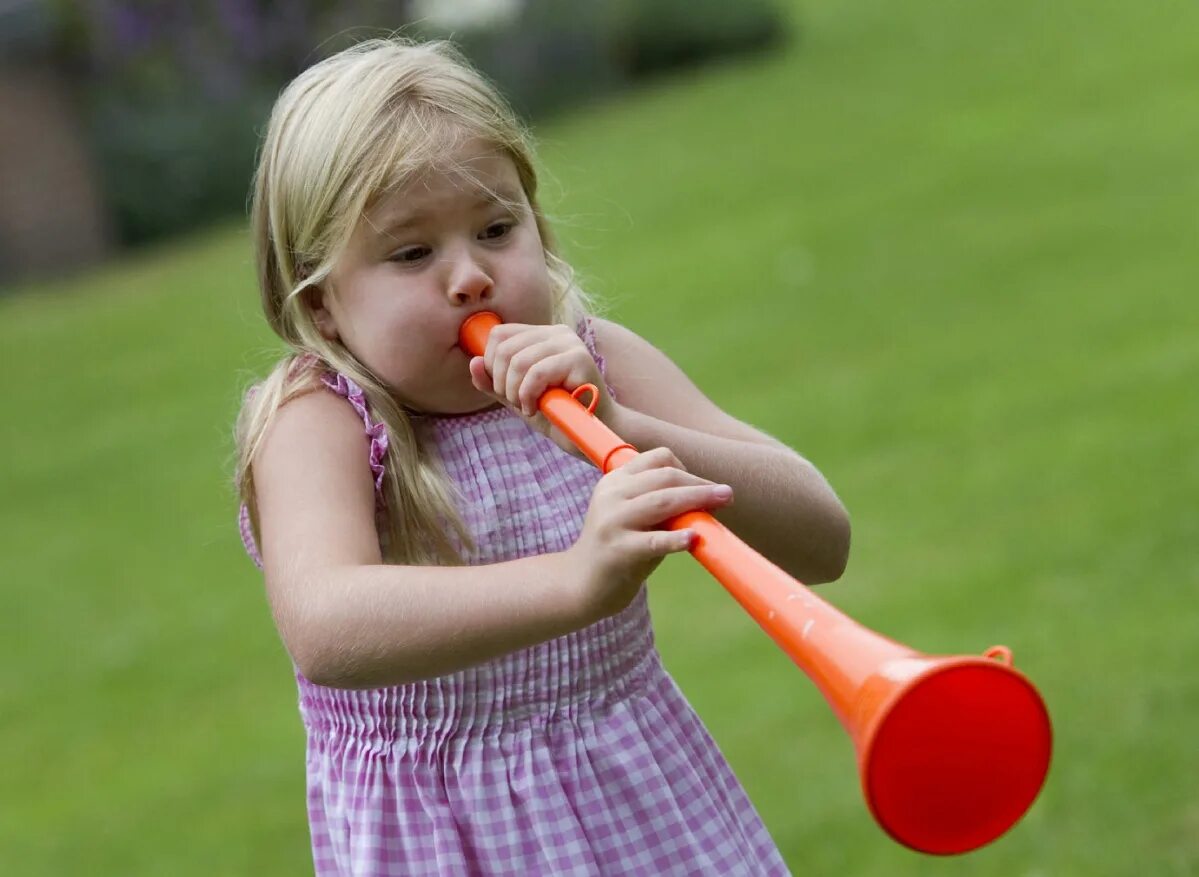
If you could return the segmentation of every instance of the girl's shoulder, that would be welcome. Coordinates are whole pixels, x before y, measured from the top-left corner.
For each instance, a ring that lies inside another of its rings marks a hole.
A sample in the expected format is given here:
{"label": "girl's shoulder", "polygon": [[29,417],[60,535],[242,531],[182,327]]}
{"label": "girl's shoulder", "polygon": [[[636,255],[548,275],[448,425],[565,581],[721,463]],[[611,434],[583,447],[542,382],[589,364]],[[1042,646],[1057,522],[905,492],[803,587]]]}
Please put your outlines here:
{"label": "girl's shoulder", "polygon": [[630,346],[639,347],[652,346],[644,339],[622,324],[606,316],[590,315],[579,322],[578,333],[593,351],[602,357],[612,353],[627,350]]}
{"label": "girl's shoulder", "polygon": [[304,372],[303,388],[281,404],[264,439],[264,446],[271,432],[279,432],[280,453],[311,454],[322,458],[329,455],[349,463],[355,477],[360,476],[363,461],[362,444],[364,434],[370,445],[370,452],[365,458],[375,491],[380,489],[384,473],[383,465],[389,445],[387,429],[382,420],[375,417],[363,389],[351,379],[315,357],[305,356],[296,361],[296,372]]}
{"label": "girl's shoulder", "polygon": [[317,388],[287,400],[275,413],[253,462],[253,485],[263,559],[305,557],[309,563],[378,562],[378,540],[375,520],[377,501],[375,478],[363,449],[363,423],[354,407],[334,393]]}
{"label": "girl's shoulder", "polygon": [[605,317],[590,315],[580,322],[579,333],[597,363],[610,390],[619,391],[629,370],[621,367],[628,362],[628,355],[631,349],[648,343],[619,323]]}
{"label": "girl's shoulder", "polygon": [[268,430],[267,439],[272,432],[298,433],[297,438],[308,435],[317,440],[340,434],[352,434],[361,438],[363,424],[354,405],[347,403],[347,398],[338,398],[345,395],[333,392],[329,382],[322,378],[321,382],[290,398],[280,405]]}
{"label": "girl's shoulder", "polygon": [[705,395],[683,370],[666,353],[632,330],[610,320],[593,318],[593,328],[599,353],[606,358],[605,378],[610,390],[618,390],[622,404],[664,421],[714,435],[782,447],[778,441],[730,415]]}

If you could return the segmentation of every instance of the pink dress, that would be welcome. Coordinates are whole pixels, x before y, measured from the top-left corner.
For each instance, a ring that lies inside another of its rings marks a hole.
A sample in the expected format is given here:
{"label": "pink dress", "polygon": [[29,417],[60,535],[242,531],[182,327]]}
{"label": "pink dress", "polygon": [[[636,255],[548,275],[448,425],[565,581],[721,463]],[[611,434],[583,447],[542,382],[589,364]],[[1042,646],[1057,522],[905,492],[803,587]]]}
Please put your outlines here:
{"label": "pink dress", "polygon": [[[391,875],[777,875],[789,873],[764,825],[704,726],[662,665],[653,637],[644,586],[625,611],[576,632],[443,677],[376,690],[342,690],[319,686],[296,674],[307,741],[308,808],[316,874],[320,877],[387,877]],[[423,418],[419,429],[432,441],[461,497],[463,517],[479,548],[467,562],[482,565],[568,549],[577,537],[600,471],[568,455],[505,408],[461,417]],[[372,418],[359,387],[334,373],[324,382],[357,409],[369,437],[377,488],[380,484],[387,433]],[[250,555],[262,566],[243,508],[242,531]],[[589,325],[579,331],[602,370]]]}

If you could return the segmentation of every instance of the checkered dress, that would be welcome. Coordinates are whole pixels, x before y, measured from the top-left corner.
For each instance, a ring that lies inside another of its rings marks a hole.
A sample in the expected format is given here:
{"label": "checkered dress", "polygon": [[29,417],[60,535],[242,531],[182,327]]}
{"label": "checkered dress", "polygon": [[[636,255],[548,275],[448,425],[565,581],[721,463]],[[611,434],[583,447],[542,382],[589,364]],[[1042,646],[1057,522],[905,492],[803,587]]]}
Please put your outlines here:
{"label": "checkered dress", "polygon": [[[308,807],[316,875],[456,875],[775,875],[789,873],[762,822],[707,731],[661,663],[653,638],[644,586],[625,611],[578,631],[443,677],[376,690],[341,690],[315,685],[297,673],[302,718],[307,732]],[[423,419],[418,428],[433,443],[460,495],[463,516],[479,548],[467,562],[478,566],[569,548],[577,538],[599,471],[568,455],[504,408],[466,416]],[[337,374],[325,383],[356,407],[371,441],[371,461],[380,484],[387,433],[373,421],[359,387]],[[261,564],[243,508],[241,529],[252,557]],[[603,370],[589,325],[579,331]]]}

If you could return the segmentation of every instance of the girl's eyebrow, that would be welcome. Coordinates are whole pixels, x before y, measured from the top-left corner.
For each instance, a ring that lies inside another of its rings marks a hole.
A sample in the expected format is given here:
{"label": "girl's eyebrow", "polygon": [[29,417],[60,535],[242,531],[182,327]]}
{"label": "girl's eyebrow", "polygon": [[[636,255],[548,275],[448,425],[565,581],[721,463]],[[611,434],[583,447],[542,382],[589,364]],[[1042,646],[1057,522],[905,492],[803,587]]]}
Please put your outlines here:
{"label": "girl's eyebrow", "polygon": [[[370,223],[377,237],[384,238],[394,237],[398,233],[418,227],[428,219],[429,212],[419,210],[411,213],[399,212],[384,218],[380,224]],[[505,190],[496,191],[484,191],[470,204],[468,209],[476,210],[497,205],[504,206],[519,205],[520,197]]]}

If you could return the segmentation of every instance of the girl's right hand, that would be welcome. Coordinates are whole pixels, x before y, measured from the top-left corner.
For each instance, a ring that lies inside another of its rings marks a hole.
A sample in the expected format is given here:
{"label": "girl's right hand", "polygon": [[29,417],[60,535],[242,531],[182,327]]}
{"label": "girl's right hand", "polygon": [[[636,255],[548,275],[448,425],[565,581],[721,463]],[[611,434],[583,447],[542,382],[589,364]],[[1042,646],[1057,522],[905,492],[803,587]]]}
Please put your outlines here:
{"label": "girl's right hand", "polygon": [[579,583],[582,608],[589,623],[619,612],[630,603],[641,585],[667,554],[688,550],[695,535],[692,530],[662,530],[655,527],[673,517],[692,510],[722,507],[732,502],[732,489],[687,472],[669,449],[659,448],[639,454],[627,463],[602,477],[596,487],[578,539],[567,553],[575,581]]}

